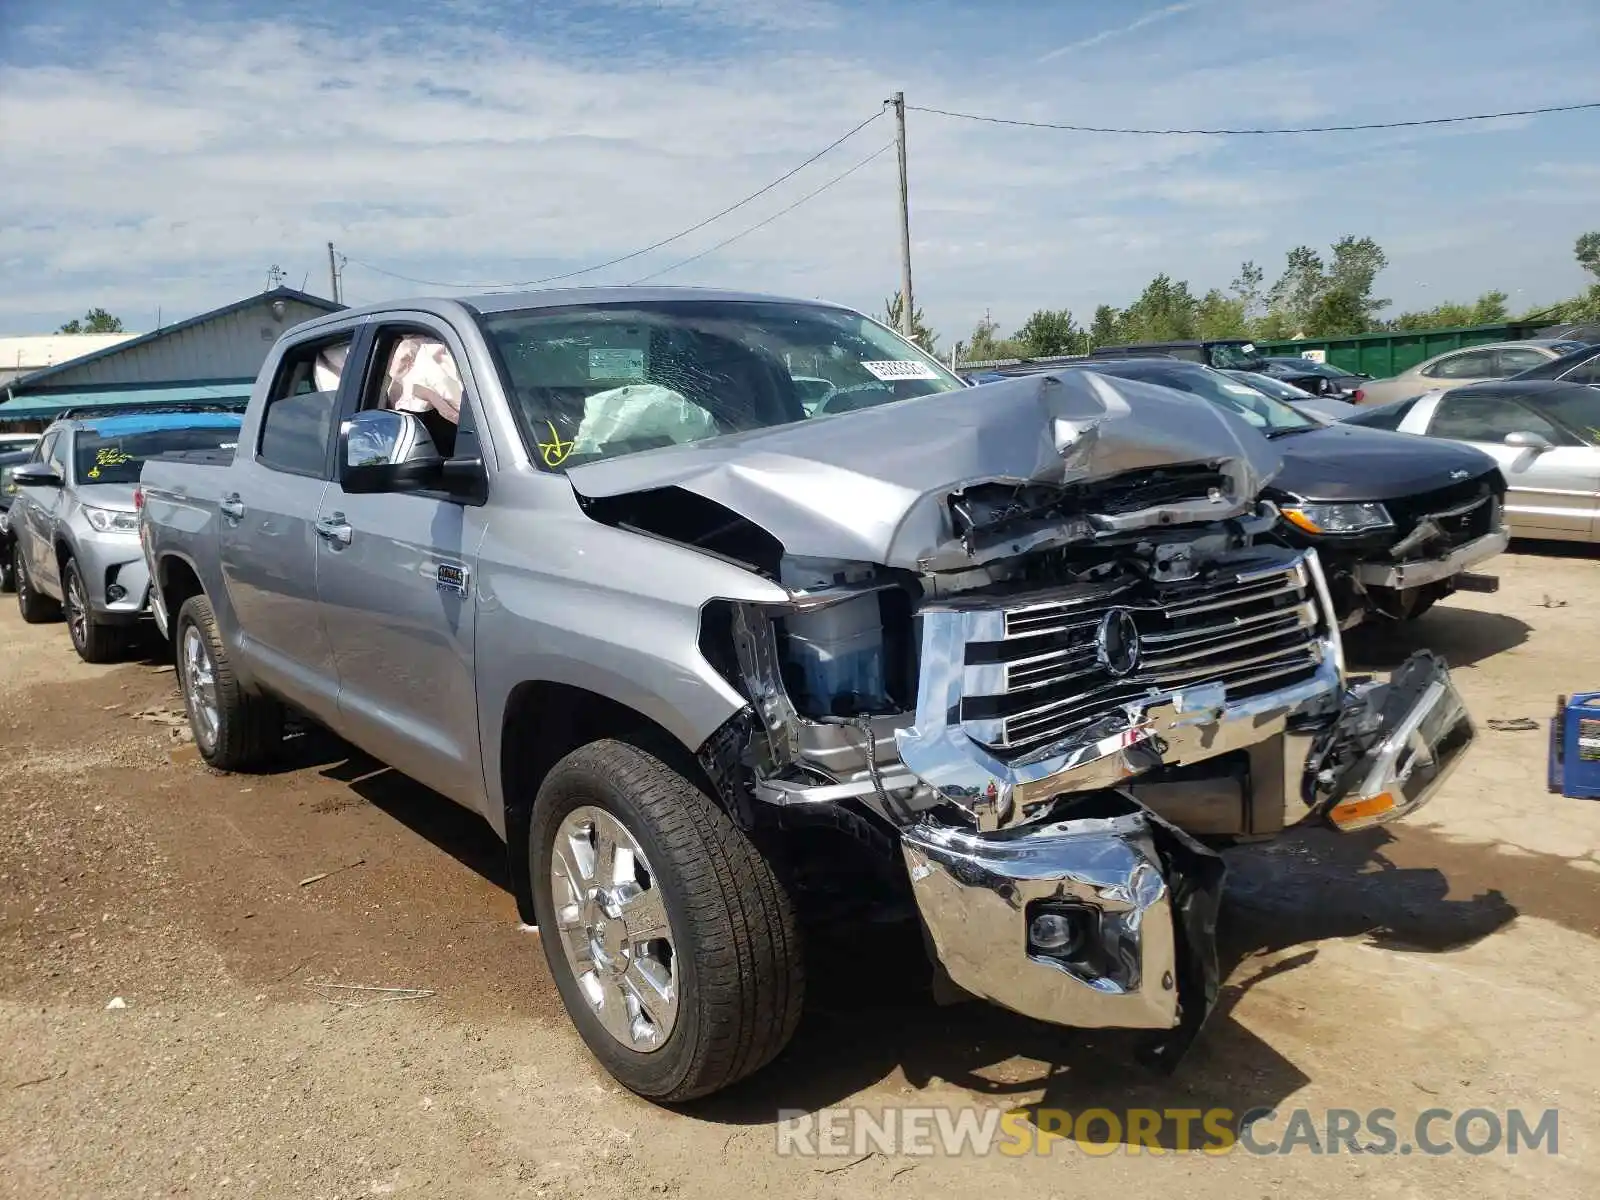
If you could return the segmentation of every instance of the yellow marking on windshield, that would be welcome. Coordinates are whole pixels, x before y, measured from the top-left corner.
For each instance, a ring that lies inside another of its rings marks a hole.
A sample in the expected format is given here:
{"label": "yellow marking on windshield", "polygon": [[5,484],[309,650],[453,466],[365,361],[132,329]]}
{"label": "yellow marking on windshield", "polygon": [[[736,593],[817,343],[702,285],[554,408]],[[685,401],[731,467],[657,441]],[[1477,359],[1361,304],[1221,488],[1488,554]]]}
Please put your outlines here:
{"label": "yellow marking on windshield", "polygon": [[575,442],[568,440],[564,441],[552,421],[547,420],[546,424],[551,436],[551,441],[537,443],[544,464],[551,467],[559,466],[572,451]]}

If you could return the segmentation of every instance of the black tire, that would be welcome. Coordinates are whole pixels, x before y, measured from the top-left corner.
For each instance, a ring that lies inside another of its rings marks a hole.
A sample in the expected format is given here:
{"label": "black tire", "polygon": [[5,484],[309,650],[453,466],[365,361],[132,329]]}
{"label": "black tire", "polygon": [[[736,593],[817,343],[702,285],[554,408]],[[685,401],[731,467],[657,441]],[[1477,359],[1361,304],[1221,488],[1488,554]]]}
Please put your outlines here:
{"label": "black tire", "polygon": [[[199,754],[207,764],[220,770],[246,772],[269,766],[281,745],[285,712],[277,700],[248,692],[239,682],[229,660],[209,601],[203,594],[191,597],[182,605],[172,627],[172,643],[179,683]],[[186,658],[186,633],[193,628],[210,659],[215,700],[216,728],[211,733],[197,711],[197,700]]]}
{"label": "black tire", "polygon": [[25,560],[19,553],[15,558],[15,583],[19,610],[22,620],[29,624],[44,624],[61,619],[62,613],[58,602],[36,591],[27,570]]}
{"label": "black tire", "polygon": [[114,662],[126,654],[129,644],[128,631],[125,627],[96,622],[87,601],[88,591],[75,559],[67,558],[62,570],[63,610],[67,618],[69,636],[77,653],[86,663],[99,664]]}
{"label": "black tire", "polygon": [[[794,906],[772,866],[703,789],[653,754],[626,742],[603,740],[578,748],[556,764],[539,789],[531,819],[530,856],[534,902],[546,958],[569,1015],[592,1053],[615,1079],[637,1094],[656,1102],[683,1102],[719,1091],[765,1066],[788,1044],[800,1019],[805,987],[803,952]],[[586,1002],[562,946],[553,903],[552,848],[562,820],[582,805],[603,810],[621,822],[638,842],[652,868],[673,933],[679,1011],[669,1037],[650,1053],[633,1050],[609,1033]]]}

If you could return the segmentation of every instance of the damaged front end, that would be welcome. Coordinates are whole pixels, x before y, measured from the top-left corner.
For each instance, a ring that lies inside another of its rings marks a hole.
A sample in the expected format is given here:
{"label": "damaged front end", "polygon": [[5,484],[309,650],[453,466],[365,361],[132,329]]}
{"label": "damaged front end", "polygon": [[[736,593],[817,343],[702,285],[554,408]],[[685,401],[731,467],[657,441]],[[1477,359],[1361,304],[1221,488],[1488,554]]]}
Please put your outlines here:
{"label": "damaged front end", "polygon": [[[946,395],[915,403],[960,460],[936,476],[963,482],[927,488],[938,462],[912,448],[890,453],[873,486],[845,487],[870,457],[807,431],[764,440],[750,457],[693,476],[686,465],[650,482],[692,493],[767,532],[778,552],[761,570],[785,589],[783,602],[714,601],[704,608],[703,653],[750,704],[702,750],[702,762],[731,802],[790,814],[834,810],[891,835],[936,962],[957,988],[1038,1019],[1071,1026],[1157,1030],[1156,1061],[1175,1062],[1216,1001],[1215,921],[1225,869],[1212,843],[1268,836],[1307,819],[1349,828],[1399,818],[1427,801],[1473,739],[1473,728],[1441,662],[1421,653],[1383,683],[1347,679],[1336,617],[1316,554],[1268,542],[1278,511],[1255,498],[1276,468],[1265,440],[1244,438],[1220,413],[1162,390],[1076,373],[975,389],[964,401],[990,416],[972,418]],[[851,549],[870,544],[873,558],[827,558],[828,532],[849,514],[852,495],[860,510]],[[823,479],[844,489],[820,499],[800,485],[807,437]],[[892,493],[894,508],[865,506]]]}

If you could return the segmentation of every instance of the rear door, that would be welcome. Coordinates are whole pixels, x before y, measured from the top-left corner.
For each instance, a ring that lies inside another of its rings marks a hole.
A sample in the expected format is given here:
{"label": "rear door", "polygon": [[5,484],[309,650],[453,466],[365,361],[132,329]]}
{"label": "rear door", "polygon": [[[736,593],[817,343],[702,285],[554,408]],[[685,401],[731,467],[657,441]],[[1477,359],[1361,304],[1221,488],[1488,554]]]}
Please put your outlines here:
{"label": "rear door", "polygon": [[[1515,533],[1527,537],[1588,538],[1593,527],[1596,492],[1600,490],[1600,475],[1594,450],[1510,394],[1454,390],[1440,397],[1427,429],[1429,435],[1468,442],[1497,459],[1508,485],[1506,516]],[[1538,434],[1552,444],[1547,450],[1506,445],[1505,438],[1512,433]]]}
{"label": "rear door", "polygon": [[218,513],[221,566],[236,621],[237,649],[254,676],[336,729],[338,676],[318,601],[316,517],[333,468],[341,390],[347,382],[340,368],[354,341],[351,332],[298,343],[285,352],[276,371],[252,445],[241,445],[232,469],[224,473]]}
{"label": "rear door", "polygon": [[[326,628],[338,669],[340,722],[353,740],[390,765],[462,804],[476,805],[484,789],[475,684],[476,562],[484,531],[484,507],[443,493],[346,494],[335,477],[324,494],[318,515],[317,576]],[[427,408],[424,397],[434,386],[453,396],[420,415],[444,457],[478,458],[472,379],[463,376],[464,348],[448,325],[420,314],[374,324],[358,391],[344,414],[375,407]],[[459,420],[443,415],[459,399]]]}

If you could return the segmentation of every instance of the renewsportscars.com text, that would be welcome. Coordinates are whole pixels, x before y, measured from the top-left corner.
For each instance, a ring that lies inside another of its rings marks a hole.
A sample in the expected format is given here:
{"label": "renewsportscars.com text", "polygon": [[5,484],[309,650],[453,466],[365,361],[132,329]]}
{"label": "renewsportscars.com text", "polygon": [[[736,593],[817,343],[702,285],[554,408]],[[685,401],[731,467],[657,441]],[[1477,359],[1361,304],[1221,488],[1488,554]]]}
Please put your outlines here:
{"label": "renewsportscars.com text", "polygon": [[1192,1109],[1021,1109],[908,1107],[877,1110],[846,1108],[779,1111],[775,1149],[782,1156],[841,1157],[875,1153],[911,1156],[1049,1155],[1066,1146],[1091,1155],[1201,1153],[1216,1155],[1243,1152],[1256,1155],[1333,1154],[1412,1155],[1559,1153],[1559,1110],[1427,1109],[1405,1117],[1390,1109]]}

